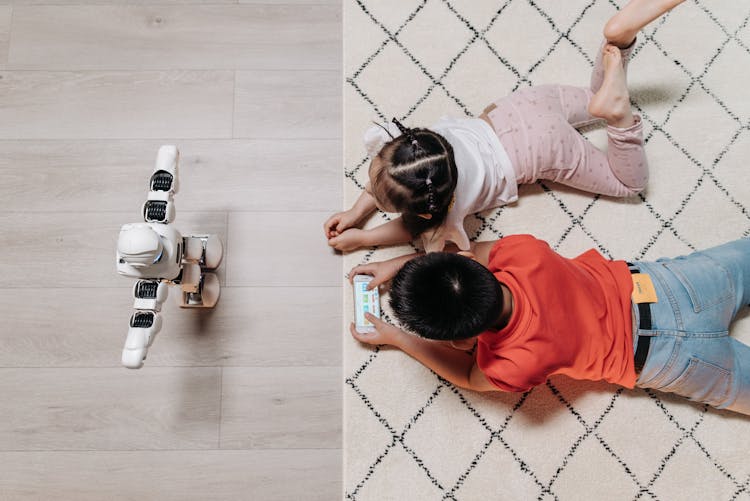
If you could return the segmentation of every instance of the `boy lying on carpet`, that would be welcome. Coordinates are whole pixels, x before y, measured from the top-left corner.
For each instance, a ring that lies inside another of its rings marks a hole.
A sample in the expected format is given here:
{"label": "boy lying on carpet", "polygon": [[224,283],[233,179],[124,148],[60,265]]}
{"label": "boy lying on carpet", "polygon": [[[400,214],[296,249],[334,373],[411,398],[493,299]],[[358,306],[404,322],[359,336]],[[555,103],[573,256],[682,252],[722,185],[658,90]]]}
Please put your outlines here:
{"label": "boy lying on carpet", "polygon": [[[613,196],[633,196],[645,188],[648,176],[641,119],[631,111],[625,70],[638,30],[685,0],[632,0],[609,21],[604,28],[605,43],[597,55],[589,88],[555,85],[546,85],[521,89],[490,105],[478,119],[442,119],[429,129],[405,127],[394,118],[392,125],[375,126],[366,132],[365,141],[370,156],[369,179],[364,191],[350,209],[331,216],[323,225],[330,246],[342,251],[350,251],[361,247],[405,243],[420,235],[426,252],[443,250],[446,241],[452,241],[462,250],[470,248],[463,224],[465,216],[513,202],[517,199],[517,184],[532,183],[540,179],[556,181],[585,191]],[[600,119],[607,122],[608,152],[601,152],[575,130]],[[387,212],[401,212],[401,217],[369,230],[358,229],[359,224],[377,208]]]}
{"label": "boy lying on carpet", "polygon": [[575,379],[608,381],[629,388],[640,387],[675,393],[715,407],[750,415],[750,347],[728,336],[729,325],[742,306],[750,304],[750,239],[742,239],[686,256],[649,262],[610,261],[592,249],[572,259],[559,256],[547,243],[528,235],[513,235],[494,242],[475,243],[472,257],[442,252],[421,256],[411,255],[355,267],[350,274],[373,274],[373,287],[393,278],[390,303],[396,318],[419,338],[369,315],[377,331],[362,335],[351,326],[352,335],[362,343],[394,345],[457,386],[479,391],[525,391],[546,381],[549,376],[562,373]]}

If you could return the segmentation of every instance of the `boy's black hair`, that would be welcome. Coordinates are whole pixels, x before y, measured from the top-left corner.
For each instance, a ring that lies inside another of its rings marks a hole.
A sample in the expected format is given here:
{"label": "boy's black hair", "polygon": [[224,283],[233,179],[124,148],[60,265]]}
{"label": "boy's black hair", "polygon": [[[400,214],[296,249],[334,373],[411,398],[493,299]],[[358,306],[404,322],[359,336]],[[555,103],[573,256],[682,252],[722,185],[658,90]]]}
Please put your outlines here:
{"label": "boy's black hair", "polygon": [[396,317],[405,327],[423,337],[438,340],[458,340],[473,337],[490,328],[498,319],[502,311],[503,295],[500,283],[488,269],[471,259],[460,255],[443,252],[435,252],[413,259],[406,263],[393,279],[389,303]]}

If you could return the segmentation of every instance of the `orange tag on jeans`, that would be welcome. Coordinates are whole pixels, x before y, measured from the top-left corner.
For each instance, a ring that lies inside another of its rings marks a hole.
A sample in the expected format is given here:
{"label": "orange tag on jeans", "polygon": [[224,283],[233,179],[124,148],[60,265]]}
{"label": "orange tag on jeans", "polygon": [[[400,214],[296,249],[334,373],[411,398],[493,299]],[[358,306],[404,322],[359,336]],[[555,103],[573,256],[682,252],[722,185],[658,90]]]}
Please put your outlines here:
{"label": "orange tag on jeans", "polygon": [[631,274],[633,282],[632,300],[637,304],[644,303],[657,303],[658,300],[654,285],[649,275],[642,273]]}

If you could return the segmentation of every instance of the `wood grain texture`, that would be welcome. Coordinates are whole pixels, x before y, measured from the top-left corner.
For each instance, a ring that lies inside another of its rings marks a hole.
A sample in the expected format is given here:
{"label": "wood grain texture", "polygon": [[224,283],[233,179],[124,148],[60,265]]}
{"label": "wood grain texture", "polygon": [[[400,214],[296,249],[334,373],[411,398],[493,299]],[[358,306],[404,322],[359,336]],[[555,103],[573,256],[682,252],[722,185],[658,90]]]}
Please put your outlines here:
{"label": "wood grain texture", "polygon": [[234,74],[230,71],[170,71],[96,72],[2,71],[0,82],[0,139],[114,138],[190,137],[201,138],[231,138],[234,83]]}
{"label": "wood grain texture", "polygon": [[[132,281],[118,275],[115,268],[115,252],[117,239],[121,226],[126,223],[143,221],[138,202],[134,202],[132,212],[108,213],[87,212],[77,213],[0,213],[0,226],[3,230],[5,242],[13,244],[3,248],[3,257],[0,261],[0,286],[13,288],[68,287],[132,287]],[[226,243],[226,213],[216,212],[197,213],[178,211],[175,225],[183,235],[196,234],[216,234]],[[59,300],[65,304],[76,300],[70,295],[61,295]],[[221,266],[216,274],[223,281],[225,266]]]}
{"label": "wood grain texture", "polygon": [[339,7],[339,12],[340,10],[342,0],[239,0],[239,4],[261,4],[265,3],[280,4],[299,4],[322,5],[329,5]]}
{"label": "wood grain texture", "polygon": [[[0,394],[6,404],[0,414],[0,500],[127,500],[287,499],[328,500],[341,498],[341,264],[322,239],[322,220],[341,208],[341,20],[339,0],[266,0],[239,5],[231,0],[0,0],[0,182],[2,242],[0,248]],[[221,300],[213,311],[178,309],[173,288],[163,310],[164,324],[141,371],[124,370],[119,360],[132,308],[132,280],[115,274],[115,243],[121,224],[138,221],[159,145],[176,143],[181,152],[176,228],[183,233],[217,233],[228,246],[219,274],[223,285]],[[226,443],[220,444],[222,391],[227,393]],[[239,271],[237,283],[263,286],[225,287],[230,263]],[[235,221],[236,240],[229,235],[230,213]]]}
{"label": "wood grain texture", "polygon": [[221,368],[154,368],[134,372],[122,369],[0,369],[0,393],[13,405],[6,405],[0,417],[0,450],[67,450],[212,449],[217,448]]}
{"label": "wood grain texture", "polygon": [[52,452],[0,452],[0,461],[3,465],[3,473],[0,477],[0,491],[4,500],[13,501],[24,499],[50,499],[83,501],[120,500],[201,501],[211,500],[314,501],[329,501],[341,498],[341,478],[333,472],[341,471],[340,450],[311,450],[297,449],[291,450],[218,451]]}
{"label": "wood grain texture", "polygon": [[329,71],[239,71],[237,75],[234,132],[235,137],[270,138],[342,138],[341,123],[341,76],[339,72]]}
{"label": "wood grain texture", "polygon": [[[282,448],[330,448],[339,449],[341,445],[341,426],[337,418],[341,413],[341,370],[337,368],[297,367],[280,368],[225,368],[223,374],[221,428],[221,447],[233,449]],[[331,337],[338,337],[331,331]]]}
{"label": "wood grain texture", "polygon": [[104,6],[15,6],[13,18],[13,42],[9,56],[8,67],[14,69],[116,70],[137,69],[339,69],[341,64],[337,49],[340,45],[340,9],[332,5],[289,5],[280,3],[272,4],[182,6],[166,5]]}
{"label": "wood grain texture", "polygon": [[323,210],[333,212],[340,210],[342,185],[340,170],[341,141],[335,140],[229,140],[209,141],[166,138],[158,140],[102,140],[0,141],[0,182],[5,210],[22,211],[87,211],[94,207],[99,211],[124,211],[135,207],[144,200],[158,149],[161,144],[176,144],[180,150],[179,191],[175,198],[179,218],[180,211]]}
{"label": "wood grain texture", "polygon": [[[341,287],[315,288],[245,288],[229,287],[222,290],[221,299],[213,311],[178,308],[175,302],[178,290],[173,287],[162,311],[163,326],[149,352],[145,370],[161,366],[323,366],[340,367],[342,358],[340,336],[341,312],[337,305],[340,301]],[[127,324],[132,311],[132,295],[128,288],[110,288],[96,289],[83,288],[79,289],[0,289],[0,303],[4,312],[3,327],[0,331],[0,367],[120,367],[120,355],[127,331]],[[122,285],[133,283],[124,279]]]}
{"label": "wood grain texture", "polygon": [[0,70],[6,67],[8,56],[10,28],[12,13],[12,7],[0,5]]}
{"label": "wood grain texture", "polygon": [[[150,4],[155,3],[151,0],[0,0],[0,5],[17,5],[21,6],[28,5],[64,5],[68,6],[89,5],[129,5]],[[184,4],[188,5],[213,4],[236,4],[239,0],[159,0],[158,4],[172,4],[177,5]]]}
{"label": "wood grain texture", "polygon": [[[311,212],[284,212],[246,213],[232,212],[229,217],[229,254],[225,266],[229,286],[279,286],[300,287],[321,286],[340,287],[342,272],[341,256],[328,247],[323,232],[323,223],[330,214]],[[242,249],[241,253],[232,249]]]}

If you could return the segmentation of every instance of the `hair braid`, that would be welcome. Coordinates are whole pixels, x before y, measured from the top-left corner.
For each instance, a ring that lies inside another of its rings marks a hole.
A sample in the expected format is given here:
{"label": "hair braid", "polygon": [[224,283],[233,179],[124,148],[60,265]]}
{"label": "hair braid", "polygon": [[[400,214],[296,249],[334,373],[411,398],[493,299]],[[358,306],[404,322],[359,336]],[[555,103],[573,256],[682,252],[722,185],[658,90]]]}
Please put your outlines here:
{"label": "hair braid", "polygon": [[392,121],[397,127],[401,133],[405,136],[411,145],[413,153],[415,157],[420,153],[425,153],[424,149],[423,149],[414,133],[414,130],[405,126],[399,121],[394,117]]}
{"label": "hair braid", "polygon": [[433,183],[428,173],[428,177],[424,180],[427,187],[428,195],[428,211],[430,214],[436,211],[437,207],[435,203],[435,192]]}

